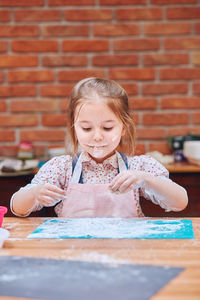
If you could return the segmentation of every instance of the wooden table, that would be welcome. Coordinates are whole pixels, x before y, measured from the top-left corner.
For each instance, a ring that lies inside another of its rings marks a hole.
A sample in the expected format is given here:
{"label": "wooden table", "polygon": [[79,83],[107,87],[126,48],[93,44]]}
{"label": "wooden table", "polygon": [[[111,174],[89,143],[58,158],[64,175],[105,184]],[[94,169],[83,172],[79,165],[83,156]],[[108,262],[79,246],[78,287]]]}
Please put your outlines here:
{"label": "wooden table", "polygon": [[[8,218],[4,218],[3,228],[10,230],[10,238],[4,243],[4,247],[0,251],[0,255],[13,256],[22,256],[51,258],[71,260],[81,260],[97,262],[119,262],[156,265],[164,265],[180,267],[186,268],[156,295],[150,300],[200,300],[200,218],[191,218],[193,223],[195,239],[181,240],[155,240],[149,239],[144,240],[130,239],[124,239],[120,240],[114,239],[60,239],[29,240],[25,238],[29,234],[47,218]],[[20,298],[0,297],[0,299],[18,299]]]}

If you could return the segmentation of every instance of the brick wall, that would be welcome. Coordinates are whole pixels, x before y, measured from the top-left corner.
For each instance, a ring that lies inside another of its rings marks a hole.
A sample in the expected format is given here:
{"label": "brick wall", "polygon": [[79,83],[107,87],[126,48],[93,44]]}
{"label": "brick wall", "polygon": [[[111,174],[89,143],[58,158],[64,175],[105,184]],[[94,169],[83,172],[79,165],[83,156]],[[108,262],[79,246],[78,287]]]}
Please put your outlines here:
{"label": "brick wall", "polygon": [[166,141],[167,135],[180,135],[189,133],[200,134],[200,5],[198,0],[0,0],[0,151],[0,155],[15,155],[17,151],[17,145],[22,140],[34,142],[35,153],[39,155],[47,151],[48,147],[59,145],[63,146],[63,142],[65,135],[67,98],[75,82],[85,77],[94,76],[109,78],[116,80],[127,90],[137,125],[137,153],[143,153],[149,151],[158,150],[168,154],[169,150]]}

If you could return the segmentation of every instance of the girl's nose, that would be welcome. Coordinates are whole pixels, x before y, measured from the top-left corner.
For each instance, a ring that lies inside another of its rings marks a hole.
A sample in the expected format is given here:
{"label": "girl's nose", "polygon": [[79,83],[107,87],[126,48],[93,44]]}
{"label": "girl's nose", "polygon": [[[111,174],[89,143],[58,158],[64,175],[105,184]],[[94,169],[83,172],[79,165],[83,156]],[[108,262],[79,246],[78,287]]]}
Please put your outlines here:
{"label": "girl's nose", "polygon": [[101,130],[97,129],[97,131],[96,129],[93,137],[95,141],[98,141],[103,139],[103,134],[102,136]]}

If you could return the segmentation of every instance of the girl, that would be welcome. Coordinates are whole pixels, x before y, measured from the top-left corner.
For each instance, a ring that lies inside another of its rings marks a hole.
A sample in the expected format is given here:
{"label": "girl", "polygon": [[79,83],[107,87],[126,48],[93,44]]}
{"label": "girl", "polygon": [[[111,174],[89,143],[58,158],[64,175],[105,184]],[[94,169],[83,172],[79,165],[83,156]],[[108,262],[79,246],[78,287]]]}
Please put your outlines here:
{"label": "girl", "polygon": [[114,81],[96,78],[87,78],[77,83],[72,92],[69,107],[69,130],[68,145],[73,146],[72,154],[81,153],[75,156],[66,155],[53,158],[44,165],[35,176],[30,184],[22,188],[14,194],[11,200],[11,208],[13,213],[19,216],[27,216],[32,212],[40,209],[45,206],[55,206],[55,211],[59,217],[137,217],[143,216],[139,202],[140,195],[160,206],[167,211],[180,211],[186,207],[188,200],[186,190],[168,178],[168,172],[161,164],[151,157],[143,155],[134,157],[134,148],[135,126],[129,110],[127,94],[121,86]]}

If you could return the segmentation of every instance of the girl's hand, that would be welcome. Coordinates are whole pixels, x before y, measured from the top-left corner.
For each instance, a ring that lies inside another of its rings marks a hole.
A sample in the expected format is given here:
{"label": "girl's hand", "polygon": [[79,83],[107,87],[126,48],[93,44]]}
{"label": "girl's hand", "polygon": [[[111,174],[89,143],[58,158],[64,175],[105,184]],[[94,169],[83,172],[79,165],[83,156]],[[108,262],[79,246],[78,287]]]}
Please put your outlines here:
{"label": "girl's hand", "polygon": [[109,187],[114,192],[118,192],[125,193],[133,189],[133,188],[137,188],[141,186],[144,182],[145,174],[145,172],[139,171],[132,171],[128,170],[120,173],[114,178]]}
{"label": "girl's hand", "polygon": [[36,200],[41,204],[45,206],[52,206],[54,205],[65,197],[65,191],[58,187],[54,185],[49,183],[45,183],[45,184],[38,185],[35,192],[35,200]]}

